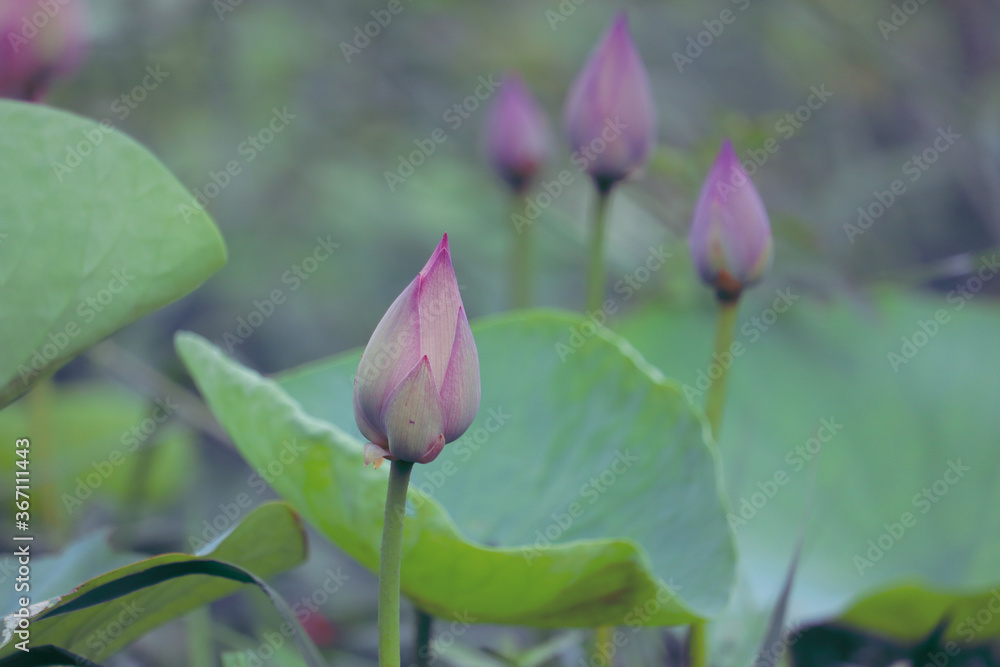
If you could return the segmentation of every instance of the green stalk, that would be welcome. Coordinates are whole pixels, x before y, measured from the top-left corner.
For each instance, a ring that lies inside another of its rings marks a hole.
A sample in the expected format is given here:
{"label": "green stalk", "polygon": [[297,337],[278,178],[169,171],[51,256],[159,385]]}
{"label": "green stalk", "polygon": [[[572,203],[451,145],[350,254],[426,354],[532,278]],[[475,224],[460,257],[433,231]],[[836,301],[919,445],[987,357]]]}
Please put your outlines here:
{"label": "green stalk", "polygon": [[[719,363],[715,360],[729,354],[733,340],[739,303],[738,299],[719,299],[720,310],[717,325],[712,363]],[[708,391],[705,412],[711,427],[713,437],[718,443],[725,400],[729,368],[722,367],[720,377],[713,382]]]}
{"label": "green stalk", "polygon": [[415,644],[416,662],[416,667],[429,667],[430,663],[429,659],[430,653],[429,649],[432,633],[433,621],[434,619],[432,615],[418,608],[415,615],[416,621],[416,640]]}
{"label": "green stalk", "polygon": [[603,654],[602,649],[604,645],[612,643],[614,630],[614,626],[599,626],[596,630],[594,634],[590,657],[590,664],[598,664],[607,663],[611,658]]}
{"label": "green stalk", "polygon": [[379,645],[379,667],[399,667],[401,662],[400,643],[400,593],[402,542],[407,488],[414,463],[396,460],[391,464],[385,511],[380,563],[378,617]]}
{"label": "green stalk", "polygon": [[[719,363],[717,360],[730,353],[736,325],[739,300],[738,294],[734,297],[727,296],[718,298],[719,312],[714,344],[714,352],[711,363]],[[721,375],[710,386],[706,400],[705,412],[715,441],[719,440],[729,372],[729,368],[720,364]],[[705,623],[697,623],[689,626],[688,639],[689,655],[691,667],[708,667],[708,652],[707,631]]]}
{"label": "green stalk", "polygon": [[689,664],[692,667],[708,667],[708,662],[707,635],[705,623],[699,623],[690,625],[688,636]]}
{"label": "green stalk", "polygon": [[588,311],[600,309],[604,294],[604,280],[603,251],[607,211],[611,190],[610,186],[604,187],[597,185],[598,196],[595,209],[595,219],[591,238],[588,271],[588,283],[586,305]]}
{"label": "green stalk", "polygon": [[[520,227],[516,224],[511,224],[514,235],[512,247],[510,272],[511,307],[517,309],[530,307],[533,289],[532,250],[532,232],[533,224],[527,224]],[[511,217],[512,221],[522,213],[524,205],[523,200],[516,195],[512,200],[511,207]]]}

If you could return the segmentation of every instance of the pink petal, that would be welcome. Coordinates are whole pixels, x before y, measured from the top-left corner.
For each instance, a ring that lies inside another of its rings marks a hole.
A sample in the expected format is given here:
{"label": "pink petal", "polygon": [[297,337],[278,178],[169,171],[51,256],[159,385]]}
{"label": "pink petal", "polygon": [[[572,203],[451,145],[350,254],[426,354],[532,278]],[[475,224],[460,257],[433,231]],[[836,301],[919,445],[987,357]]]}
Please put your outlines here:
{"label": "pink petal", "polygon": [[389,395],[421,357],[419,312],[417,308],[417,296],[420,279],[418,275],[392,304],[376,328],[364,352],[356,375],[354,392],[355,414],[359,429],[370,440],[378,444],[388,444],[387,436],[380,427],[385,404]]}
{"label": "pink petal", "polygon": [[623,11],[604,35],[570,89],[565,107],[564,116],[572,150],[580,153],[587,161],[586,171],[596,178],[604,180],[618,180],[644,165],[656,142],[656,112],[647,72],[630,34],[627,16]]}
{"label": "pink petal", "polygon": [[441,400],[445,442],[451,442],[457,439],[469,428],[479,409],[481,394],[480,372],[477,349],[464,309],[459,310],[451,357],[441,390]]}
{"label": "pink petal", "polygon": [[771,232],[767,212],[755,187],[743,168],[730,142],[726,139],[704,183],[693,214],[690,242],[692,256],[700,274],[705,281],[714,286],[722,270],[744,287],[759,281],[770,265],[772,250]]}
{"label": "pink petal", "polygon": [[543,163],[549,158],[552,144],[548,122],[520,75],[510,75],[503,78],[496,103],[491,112],[488,123],[488,147],[490,157],[497,171],[513,190],[520,191],[529,185]]}
{"label": "pink petal", "polygon": [[427,356],[435,385],[440,390],[450,358],[455,335],[455,325],[462,302],[452,264],[446,234],[418,277],[418,292],[417,301],[419,312],[420,334],[420,352]]}
{"label": "pink petal", "polygon": [[420,462],[436,447],[440,451],[438,440],[443,439],[442,419],[440,398],[432,376],[428,357],[423,356],[389,396],[383,415],[382,424],[388,436],[389,449],[393,456],[405,461]]}

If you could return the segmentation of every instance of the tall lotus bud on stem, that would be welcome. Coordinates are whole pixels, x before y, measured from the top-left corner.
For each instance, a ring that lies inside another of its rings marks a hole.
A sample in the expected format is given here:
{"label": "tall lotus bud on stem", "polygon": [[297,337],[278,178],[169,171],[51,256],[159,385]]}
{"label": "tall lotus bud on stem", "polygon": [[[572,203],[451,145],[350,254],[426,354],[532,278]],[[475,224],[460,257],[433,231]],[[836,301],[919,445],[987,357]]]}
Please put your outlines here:
{"label": "tall lotus bud on stem", "polygon": [[508,75],[502,79],[499,94],[488,121],[487,139],[489,155],[495,169],[511,189],[517,194],[523,194],[531,185],[543,164],[549,159],[552,149],[549,125],[544,114],[520,76]]}
{"label": "tall lotus bud on stem", "polygon": [[[752,182],[741,165],[728,138],[723,144],[702,187],[693,215],[690,243],[694,263],[702,279],[715,289],[721,309],[716,332],[713,358],[718,359],[730,353],[739,299],[744,289],[760,281],[771,265],[773,252],[770,226],[766,210]],[[714,380],[708,391],[705,410],[714,438],[719,437],[725,398],[726,385],[730,366],[724,366],[721,376]]]}
{"label": "tall lotus bud on stem", "polygon": [[418,463],[429,463],[437,457],[444,445],[455,440],[465,432],[477,414],[480,400],[480,384],[478,355],[458,288],[446,234],[425,266],[393,303],[376,328],[363,354],[355,380],[354,403],[356,422],[362,434],[370,441],[365,450],[366,463],[379,462],[381,458]]}
{"label": "tall lotus bud on stem", "polygon": [[771,266],[773,254],[772,236],[768,216],[763,203],[755,187],[741,165],[728,138],[723,144],[702,187],[694,212],[690,238],[690,247],[695,265],[702,279],[715,289],[720,301],[736,301],[744,288],[759,282]]}
{"label": "tall lotus bud on stem", "polygon": [[656,113],[647,73],[630,34],[627,15],[623,12],[618,14],[571,87],[565,105],[564,120],[576,164],[586,163],[585,169],[594,179],[598,189],[605,192],[645,164],[656,142]]}
{"label": "tall lotus bud on stem", "polygon": [[354,409],[358,428],[369,441],[364,450],[365,463],[379,464],[383,458],[391,460],[380,561],[378,618],[380,666],[400,666],[399,622],[402,540],[408,482],[414,463],[429,463],[439,455],[444,445],[462,436],[477,415],[480,401],[480,381],[478,355],[459,292],[446,234],[422,270],[397,298],[377,326],[363,354],[355,380]]}
{"label": "tall lotus bud on stem", "polygon": [[604,229],[609,195],[615,184],[643,167],[656,143],[656,114],[647,73],[631,37],[626,13],[618,14],[570,88],[564,110],[564,120],[573,153],[573,162],[583,167],[594,180],[598,193],[594,227],[591,234],[586,301],[588,311],[599,308],[603,300],[605,281],[603,266]]}
{"label": "tall lotus bud on stem", "polygon": [[510,275],[511,306],[521,308],[530,306],[532,287],[531,244],[531,224],[522,214],[526,205],[521,200],[535,180],[542,166],[550,157],[552,150],[551,133],[547,119],[519,75],[510,75],[503,78],[499,94],[488,121],[487,132],[487,147],[493,166],[512,191],[511,220],[514,234],[511,254]]}
{"label": "tall lotus bud on stem", "polygon": [[83,15],[83,0],[62,0],[46,10],[35,0],[0,0],[0,97],[36,102],[44,97],[52,80],[71,71],[80,63],[85,47],[85,23]]}

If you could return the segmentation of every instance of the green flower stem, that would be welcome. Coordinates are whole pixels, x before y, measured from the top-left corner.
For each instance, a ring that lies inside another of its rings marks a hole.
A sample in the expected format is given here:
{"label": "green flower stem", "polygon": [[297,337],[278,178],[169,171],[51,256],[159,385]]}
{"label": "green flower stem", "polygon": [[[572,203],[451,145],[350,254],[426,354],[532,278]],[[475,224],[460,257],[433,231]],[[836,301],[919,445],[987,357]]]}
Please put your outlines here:
{"label": "green flower stem", "polygon": [[434,617],[432,615],[418,608],[415,615],[416,623],[416,639],[415,643],[416,663],[417,667],[429,667],[430,663],[430,644]]}
{"label": "green flower stem", "polygon": [[[532,250],[533,242],[532,224],[519,225],[515,223],[511,225],[514,236],[512,246],[510,272],[511,307],[517,309],[530,307],[532,301],[533,283]],[[519,217],[523,218],[524,200],[516,195],[512,200],[511,207],[511,223]]]}
{"label": "green flower stem", "polygon": [[[720,358],[728,354],[733,340],[739,303],[738,299],[729,300],[719,299],[720,308],[716,331],[713,360]],[[708,391],[706,402],[705,412],[711,428],[713,437],[718,443],[725,400],[729,368],[722,367],[720,377],[713,382]]]}
{"label": "green flower stem", "polygon": [[379,667],[399,667],[401,662],[400,643],[400,593],[402,541],[407,490],[413,462],[397,461],[391,463],[385,511],[380,563],[378,617],[379,645]]}
{"label": "green flower stem", "polygon": [[605,645],[612,644],[612,642],[615,626],[601,626],[597,628],[593,638],[593,643],[591,647],[590,660],[589,664],[594,665],[601,664],[605,664],[610,660],[610,656],[605,655],[602,649]]}
{"label": "green flower stem", "polygon": [[[719,313],[715,337],[713,361],[728,354],[733,341],[737,318],[739,298],[719,298]],[[714,441],[718,442],[720,436],[722,417],[724,409],[729,368],[721,366],[721,374],[712,384],[708,391],[705,410]],[[691,667],[708,667],[708,646],[706,624],[700,623],[689,626],[688,641],[690,663]]]}
{"label": "green flower stem", "polygon": [[689,647],[689,665],[692,667],[708,667],[708,654],[706,625],[702,623],[690,625],[688,637]]}
{"label": "green flower stem", "polygon": [[592,311],[600,308],[604,295],[604,283],[605,279],[603,261],[604,238],[608,205],[612,188],[599,186],[595,212],[595,218],[591,238],[588,271],[588,281],[586,305],[588,311]]}

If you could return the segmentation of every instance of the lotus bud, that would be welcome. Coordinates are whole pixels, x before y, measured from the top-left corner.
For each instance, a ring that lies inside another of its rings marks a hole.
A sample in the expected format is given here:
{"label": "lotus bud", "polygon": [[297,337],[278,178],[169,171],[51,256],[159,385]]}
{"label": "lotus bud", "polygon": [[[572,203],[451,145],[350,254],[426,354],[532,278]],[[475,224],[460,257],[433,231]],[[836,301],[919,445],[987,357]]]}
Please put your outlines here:
{"label": "lotus bud", "polygon": [[694,212],[690,237],[690,248],[695,265],[702,279],[715,288],[720,300],[736,300],[744,288],[759,282],[771,266],[773,254],[771,230],[767,213],[757,190],[741,165],[728,138],[723,144],[702,187]]}
{"label": "lotus bud", "polygon": [[606,192],[617,182],[644,166],[656,142],[656,112],[647,73],[630,34],[627,15],[619,13],[571,87],[565,104],[564,119],[575,164],[581,164],[594,179],[599,189]]}
{"label": "lotus bud", "polygon": [[81,59],[85,46],[85,29],[82,0],[61,0],[47,9],[34,0],[0,0],[0,97],[36,102],[41,100],[53,79],[74,69]]}
{"label": "lotus bud", "polygon": [[523,193],[531,184],[543,164],[550,157],[552,144],[547,119],[520,76],[512,75],[503,78],[498,97],[488,122],[488,153],[497,172],[515,193]]}
{"label": "lotus bud", "polygon": [[460,437],[470,426],[478,411],[480,400],[480,380],[478,354],[460,295],[445,235],[425,266],[392,304],[374,331],[360,362],[354,384],[354,412],[359,431],[370,441],[365,445],[365,463],[380,465],[382,459],[429,463],[437,457],[444,446]]}

